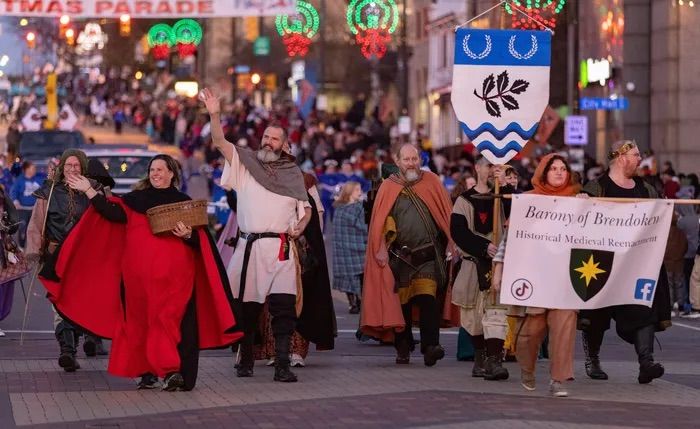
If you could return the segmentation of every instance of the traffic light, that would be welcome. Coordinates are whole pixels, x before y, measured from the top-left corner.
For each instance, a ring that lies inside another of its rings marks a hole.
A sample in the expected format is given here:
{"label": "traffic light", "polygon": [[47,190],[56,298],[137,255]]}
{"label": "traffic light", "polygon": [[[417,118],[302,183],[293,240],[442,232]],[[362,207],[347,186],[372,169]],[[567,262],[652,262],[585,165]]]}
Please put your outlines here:
{"label": "traffic light", "polygon": [[254,42],[259,36],[259,17],[244,17],[244,37],[246,41]]}
{"label": "traffic light", "polygon": [[67,15],[62,15],[59,20],[59,34],[61,38],[66,37],[66,32],[70,23],[70,17]]}
{"label": "traffic light", "polygon": [[36,44],[36,35],[35,33],[30,31],[26,35],[26,39],[27,45],[29,49],[34,49]]}
{"label": "traffic light", "polygon": [[120,16],[119,21],[119,30],[120,36],[125,37],[129,36],[131,31],[131,20],[130,15],[126,14],[124,14]]}
{"label": "traffic light", "polygon": [[75,32],[73,28],[67,28],[65,32],[66,43],[71,46],[74,45],[75,41]]}

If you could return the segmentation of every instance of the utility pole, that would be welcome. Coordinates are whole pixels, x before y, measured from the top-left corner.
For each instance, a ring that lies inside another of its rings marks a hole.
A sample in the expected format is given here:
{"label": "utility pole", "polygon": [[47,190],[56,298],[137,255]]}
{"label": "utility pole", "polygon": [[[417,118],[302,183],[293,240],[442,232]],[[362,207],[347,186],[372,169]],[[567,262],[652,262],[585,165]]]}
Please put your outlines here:
{"label": "utility pole", "polygon": [[567,103],[569,110],[572,114],[577,114],[579,110],[578,107],[578,86],[577,81],[578,69],[577,64],[579,47],[578,36],[578,1],[572,0],[568,4],[568,8],[567,13],[568,17],[567,40]]}
{"label": "utility pole", "polygon": [[326,0],[321,0],[320,8],[321,10],[320,14],[324,19],[323,23],[320,28],[320,36],[319,59],[319,93],[324,95],[325,83],[326,79],[325,78],[325,32],[326,24],[325,26],[326,10]]}
{"label": "utility pole", "polygon": [[408,114],[408,91],[409,87],[408,82],[408,71],[407,32],[407,0],[403,0],[402,19],[401,31],[400,52],[399,51],[400,61],[399,63],[400,67],[401,79],[402,107],[401,115]]}

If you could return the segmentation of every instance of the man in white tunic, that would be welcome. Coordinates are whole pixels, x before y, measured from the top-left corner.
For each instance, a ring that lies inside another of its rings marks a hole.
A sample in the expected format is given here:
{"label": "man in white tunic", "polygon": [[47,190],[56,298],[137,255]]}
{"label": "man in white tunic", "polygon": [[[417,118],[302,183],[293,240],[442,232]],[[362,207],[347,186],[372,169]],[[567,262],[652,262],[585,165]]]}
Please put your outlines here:
{"label": "man in white tunic", "polygon": [[240,358],[237,377],[252,377],[254,364],[253,347],[260,313],[267,299],[275,343],[275,381],[294,382],[298,380],[289,367],[289,348],[296,321],[297,258],[292,241],[302,233],[311,217],[311,210],[302,174],[293,157],[281,150],[287,139],[284,129],[277,126],[269,126],[265,131],[258,152],[236,146],[225,139],[220,121],[220,102],[209,90],[205,88],[200,95],[211,117],[211,132],[213,143],[224,155],[225,165],[221,181],[222,186],[237,191],[237,215],[239,227],[239,237],[234,254],[227,268],[234,298],[242,301],[242,324],[245,334],[240,347]]}

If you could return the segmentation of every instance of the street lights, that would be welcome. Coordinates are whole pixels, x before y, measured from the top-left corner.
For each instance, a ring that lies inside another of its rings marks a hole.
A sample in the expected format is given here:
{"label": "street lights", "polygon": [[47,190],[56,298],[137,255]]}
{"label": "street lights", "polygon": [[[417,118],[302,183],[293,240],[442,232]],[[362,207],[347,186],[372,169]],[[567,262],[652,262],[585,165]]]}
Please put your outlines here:
{"label": "street lights", "polygon": [[30,49],[34,49],[36,45],[36,34],[32,31],[31,31],[26,34],[25,39],[26,37],[27,47]]}
{"label": "street lights", "polygon": [[130,15],[126,14],[124,14],[120,16],[119,21],[119,30],[120,36],[124,37],[128,37],[130,35],[131,29],[131,19]]}

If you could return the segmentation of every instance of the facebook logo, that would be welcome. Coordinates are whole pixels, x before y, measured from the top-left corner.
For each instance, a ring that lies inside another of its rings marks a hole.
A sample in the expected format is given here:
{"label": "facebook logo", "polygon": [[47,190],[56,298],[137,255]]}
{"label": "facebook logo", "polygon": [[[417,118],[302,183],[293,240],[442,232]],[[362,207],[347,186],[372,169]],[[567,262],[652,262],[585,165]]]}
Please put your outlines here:
{"label": "facebook logo", "polygon": [[650,301],[652,300],[656,281],[649,279],[638,279],[635,288],[635,292],[634,296],[636,300]]}

